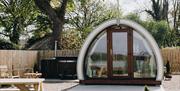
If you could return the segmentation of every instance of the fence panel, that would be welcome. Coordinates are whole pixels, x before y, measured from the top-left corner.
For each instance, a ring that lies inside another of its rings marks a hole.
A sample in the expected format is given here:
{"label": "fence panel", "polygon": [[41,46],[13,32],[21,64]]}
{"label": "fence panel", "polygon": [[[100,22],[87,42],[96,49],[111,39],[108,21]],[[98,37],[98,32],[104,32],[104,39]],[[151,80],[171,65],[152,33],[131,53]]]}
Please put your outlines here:
{"label": "fence panel", "polygon": [[13,69],[13,72],[16,72],[11,74],[15,74],[20,73],[21,76],[24,71],[25,71],[26,67],[27,69],[32,68],[33,68],[34,64],[37,62],[38,54],[37,56],[38,52],[39,51],[33,51],[17,50],[0,50],[0,65],[5,65],[9,68],[7,69],[12,72]]}
{"label": "fence panel", "polygon": [[164,64],[166,64],[168,60],[170,63],[172,73],[173,72],[180,72],[180,48],[164,48],[161,50],[164,62]]}

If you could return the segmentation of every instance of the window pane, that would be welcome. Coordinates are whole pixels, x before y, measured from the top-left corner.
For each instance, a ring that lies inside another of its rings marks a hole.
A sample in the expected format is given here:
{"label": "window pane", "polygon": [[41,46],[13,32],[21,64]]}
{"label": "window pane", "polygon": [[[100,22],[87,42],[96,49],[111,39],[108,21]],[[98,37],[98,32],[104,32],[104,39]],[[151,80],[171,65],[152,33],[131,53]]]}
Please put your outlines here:
{"label": "window pane", "polygon": [[133,31],[133,48],[134,64],[134,78],[155,78],[156,76],[156,72],[157,70],[155,58],[154,54],[151,48],[145,39],[146,38],[144,38],[139,34],[135,31]]}
{"label": "window pane", "polygon": [[127,48],[127,32],[113,32],[112,35],[112,43],[113,59],[113,76],[128,76],[128,71],[127,56],[128,51]]}
{"label": "window pane", "polygon": [[92,44],[89,50],[88,54],[86,58],[87,61],[85,62],[87,62],[86,65],[87,66],[86,69],[87,67],[86,72],[87,76],[91,78],[106,78],[107,76],[107,35],[105,31],[104,33],[100,34]]}

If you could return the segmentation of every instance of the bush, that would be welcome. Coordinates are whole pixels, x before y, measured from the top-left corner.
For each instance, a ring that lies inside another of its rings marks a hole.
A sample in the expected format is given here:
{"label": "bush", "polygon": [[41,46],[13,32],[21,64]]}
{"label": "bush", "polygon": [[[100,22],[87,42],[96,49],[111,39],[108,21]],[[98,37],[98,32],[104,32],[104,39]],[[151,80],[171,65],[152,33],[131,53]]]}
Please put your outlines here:
{"label": "bush", "polygon": [[73,30],[66,30],[68,31],[63,31],[61,37],[59,44],[62,50],[63,49],[80,49],[83,43],[83,41],[81,37],[77,31]]}
{"label": "bush", "polygon": [[14,49],[18,49],[18,46],[14,44],[8,42],[4,40],[1,40],[0,38],[0,49],[7,49],[11,50]]}
{"label": "bush", "polygon": [[155,39],[159,46],[160,47],[169,47],[176,46],[178,42],[177,39],[178,39],[176,35],[175,34],[174,30],[171,30],[168,25],[166,21],[145,21],[147,22],[143,22],[142,24],[152,35]]}
{"label": "bush", "polygon": [[144,91],[150,91],[147,86],[147,84],[144,88]]}

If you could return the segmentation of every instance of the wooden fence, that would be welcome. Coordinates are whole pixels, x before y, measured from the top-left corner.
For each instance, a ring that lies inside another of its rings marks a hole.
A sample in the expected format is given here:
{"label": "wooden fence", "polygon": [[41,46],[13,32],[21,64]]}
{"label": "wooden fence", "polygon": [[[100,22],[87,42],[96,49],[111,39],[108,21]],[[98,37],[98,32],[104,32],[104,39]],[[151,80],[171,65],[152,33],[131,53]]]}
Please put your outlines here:
{"label": "wooden fence", "polygon": [[6,65],[8,68],[8,70],[16,70],[16,74],[17,73],[17,69],[20,74],[27,69],[33,68],[34,64],[37,62],[38,54],[37,56],[38,52],[39,51],[33,51],[17,50],[0,50],[0,65],[3,66],[1,65]]}
{"label": "wooden fence", "polygon": [[166,64],[168,60],[170,63],[172,73],[173,72],[180,72],[180,48],[165,48],[161,50],[164,62],[164,64]]}
{"label": "wooden fence", "polygon": [[[59,57],[78,57],[79,51],[80,50],[57,50],[56,54],[57,52],[56,56]],[[38,61],[39,60],[46,59],[55,57],[55,51],[51,50],[42,50],[44,51],[39,51]]]}

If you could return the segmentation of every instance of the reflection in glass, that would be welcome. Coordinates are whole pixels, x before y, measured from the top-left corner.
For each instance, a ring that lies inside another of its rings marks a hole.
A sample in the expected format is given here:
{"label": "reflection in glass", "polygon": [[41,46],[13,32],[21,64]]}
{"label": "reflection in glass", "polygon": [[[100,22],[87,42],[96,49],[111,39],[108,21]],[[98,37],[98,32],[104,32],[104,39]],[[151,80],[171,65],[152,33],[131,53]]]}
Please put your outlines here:
{"label": "reflection in glass", "polygon": [[151,48],[145,39],[146,38],[144,38],[139,34],[135,31],[133,31],[133,48],[134,64],[134,78],[155,78],[156,76],[156,71],[157,71],[155,59],[154,54]]}
{"label": "reflection in glass", "polygon": [[91,78],[106,78],[107,76],[107,36],[106,32],[101,33],[98,37],[97,35],[96,40],[94,40],[89,49],[89,51],[86,58],[87,62],[86,60],[87,63],[86,64],[86,69],[87,67],[86,72],[87,76]]}
{"label": "reflection in glass", "polygon": [[112,35],[112,43],[113,59],[113,76],[128,76],[128,72],[127,69],[128,71],[127,58],[127,52],[128,54],[127,47],[127,32],[113,32]]}

